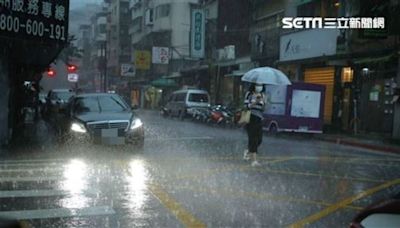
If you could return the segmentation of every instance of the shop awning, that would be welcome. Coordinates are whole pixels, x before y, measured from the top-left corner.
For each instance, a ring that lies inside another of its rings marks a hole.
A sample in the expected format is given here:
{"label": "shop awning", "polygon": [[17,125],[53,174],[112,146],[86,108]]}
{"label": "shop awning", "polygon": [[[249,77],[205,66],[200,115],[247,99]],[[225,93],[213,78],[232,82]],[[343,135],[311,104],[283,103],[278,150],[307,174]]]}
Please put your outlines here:
{"label": "shop awning", "polygon": [[209,67],[209,65],[203,64],[201,65],[197,65],[186,68],[181,69],[181,72],[189,72],[203,70],[207,70]]}
{"label": "shop awning", "polygon": [[366,64],[373,63],[386,62],[390,60],[393,56],[393,54],[389,54],[391,55],[387,55],[379,57],[369,57],[357,59],[353,60],[354,64]]}
{"label": "shop awning", "polygon": [[237,70],[233,71],[233,72],[229,74],[225,74],[226,77],[239,77],[244,75],[247,71],[240,70]]}
{"label": "shop awning", "polygon": [[248,63],[252,62],[250,56],[246,56],[246,57],[237,58],[232,60],[221,61],[216,63],[216,65],[220,66],[221,67],[225,67],[229,66],[236,65],[244,63]]}
{"label": "shop awning", "polygon": [[159,87],[176,87],[178,86],[174,80],[165,78],[161,78],[159,79],[154,80],[150,83],[152,86]]}
{"label": "shop awning", "polygon": [[169,75],[161,77],[163,78],[169,79],[172,78],[178,78],[182,76],[179,72],[174,72]]}
{"label": "shop awning", "polygon": [[312,0],[296,0],[295,2],[297,6],[300,5],[308,3],[314,1]]}

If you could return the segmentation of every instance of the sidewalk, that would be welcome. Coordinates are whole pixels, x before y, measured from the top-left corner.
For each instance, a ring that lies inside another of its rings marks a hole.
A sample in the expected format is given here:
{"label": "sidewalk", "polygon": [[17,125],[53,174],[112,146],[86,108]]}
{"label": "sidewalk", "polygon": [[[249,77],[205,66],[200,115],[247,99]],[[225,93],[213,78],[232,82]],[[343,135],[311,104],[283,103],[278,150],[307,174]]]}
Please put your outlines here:
{"label": "sidewalk", "polygon": [[392,139],[386,139],[382,137],[370,137],[362,135],[357,135],[357,136],[345,134],[329,134],[326,133],[318,135],[314,135],[314,138],[318,140],[344,145],[352,146],[371,150],[390,153],[400,154],[400,143],[396,142]]}

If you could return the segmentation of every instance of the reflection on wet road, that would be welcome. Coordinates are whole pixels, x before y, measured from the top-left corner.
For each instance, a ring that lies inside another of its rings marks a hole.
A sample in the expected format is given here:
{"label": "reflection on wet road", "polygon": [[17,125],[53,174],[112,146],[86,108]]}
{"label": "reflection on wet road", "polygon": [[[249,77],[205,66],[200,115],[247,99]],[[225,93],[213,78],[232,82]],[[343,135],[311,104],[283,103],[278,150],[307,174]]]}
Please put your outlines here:
{"label": "reflection on wet road", "polygon": [[246,143],[245,133],[238,129],[224,129],[171,119],[164,119],[151,112],[143,112],[142,117],[146,126],[146,145],[142,152],[129,147],[114,147],[95,145],[77,145],[57,146],[47,141],[44,150],[26,150],[2,155],[0,162],[0,217],[14,218],[33,227],[218,227],[280,227],[284,226],[335,227],[348,225],[353,216],[368,204],[400,192],[400,156],[368,152],[349,147],[308,140],[266,137],[260,151],[261,167],[254,168],[241,159]]}

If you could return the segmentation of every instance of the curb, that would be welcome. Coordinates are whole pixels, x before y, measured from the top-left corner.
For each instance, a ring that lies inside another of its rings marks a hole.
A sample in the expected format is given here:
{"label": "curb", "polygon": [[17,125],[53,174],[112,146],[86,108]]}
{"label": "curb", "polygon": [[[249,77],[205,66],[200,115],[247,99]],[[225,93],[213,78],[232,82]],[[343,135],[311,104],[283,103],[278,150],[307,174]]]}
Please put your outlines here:
{"label": "curb", "polygon": [[322,138],[317,138],[318,140],[328,142],[337,144],[350,146],[362,148],[376,151],[390,153],[396,154],[400,154],[400,148],[397,148],[389,146],[383,146],[379,145],[369,144],[343,139],[338,138],[334,139]]}

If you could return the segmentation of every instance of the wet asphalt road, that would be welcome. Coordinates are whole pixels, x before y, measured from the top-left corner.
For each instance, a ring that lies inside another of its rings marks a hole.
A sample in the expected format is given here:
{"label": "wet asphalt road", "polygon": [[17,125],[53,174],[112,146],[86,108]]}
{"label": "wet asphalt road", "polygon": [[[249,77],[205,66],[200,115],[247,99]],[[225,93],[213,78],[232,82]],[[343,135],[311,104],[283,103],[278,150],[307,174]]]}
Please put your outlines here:
{"label": "wet asphalt road", "polygon": [[275,138],[266,136],[260,150],[261,167],[254,168],[241,159],[246,143],[245,133],[238,129],[226,129],[173,119],[163,119],[154,112],[140,111],[146,130],[146,142],[143,152],[124,146],[78,145],[57,146],[53,141],[53,133],[42,124],[35,129],[38,140],[42,142],[40,148],[26,149],[0,154],[0,217],[12,217],[31,227],[220,227],[346,227],[354,215],[367,205],[400,192],[400,156],[371,152],[355,148],[321,142],[310,139],[300,139],[291,137]]}

